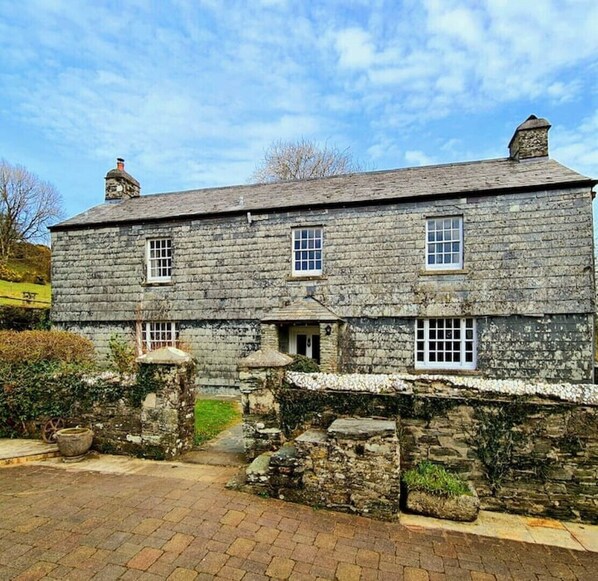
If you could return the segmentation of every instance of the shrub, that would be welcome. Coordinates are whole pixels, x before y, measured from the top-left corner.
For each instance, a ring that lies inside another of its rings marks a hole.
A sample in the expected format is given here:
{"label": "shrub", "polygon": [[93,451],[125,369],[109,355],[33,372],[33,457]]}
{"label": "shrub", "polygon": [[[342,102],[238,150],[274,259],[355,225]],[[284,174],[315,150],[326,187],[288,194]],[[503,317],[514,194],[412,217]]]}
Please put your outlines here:
{"label": "shrub", "polygon": [[0,437],[12,436],[32,435],[27,426],[32,422],[43,422],[52,417],[71,418],[87,412],[96,404],[105,405],[122,399],[137,407],[145,394],[141,391],[143,387],[136,384],[134,377],[126,377],[109,372],[99,373],[90,373],[90,367],[53,361],[24,364],[0,364]]}
{"label": "shrub", "polygon": [[91,363],[94,358],[94,346],[88,339],[75,334],[63,331],[0,331],[0,363],[17,364],[30,364],[42,362],[58,362],[70,364],[80,364]]}
{"label": "shrub", "polygon": [[320,367],[316,361],[303,355],[292,354],[290,355],[294,361],[287,368],[288,372],[289,371],[308,373],[314,373],[320,371]]}
{"label": "shrub", "polygon": [[471,495],[471,492],[467,484],[457,476],[450,473],[443,467],[432,463],[428,461],[422,461],[414,468],[405,472],[402,479],[408,490],[415,490],[422,491],[439,496],[448,496]]}
{"label": "shrub", "polygon": [[0,261],[0,280],[4,280],[10,282],[22,282],[22,276],[18,273],[10,268],[5,264]]}
{"label": "shrub", "polygon": [[50,309],[46,308],[35,308],[4,305],[0,305],[0,330],[11,330],[15,331],[34,330],[48,330],[50,327]]}
{"label": "shrub", "polygon": [[120,373],[127,373],[132,374],[137,372],[136,354],[135,345],[118,335],[112,334],[109,340],[109,353],[108,357],[111,367]]}

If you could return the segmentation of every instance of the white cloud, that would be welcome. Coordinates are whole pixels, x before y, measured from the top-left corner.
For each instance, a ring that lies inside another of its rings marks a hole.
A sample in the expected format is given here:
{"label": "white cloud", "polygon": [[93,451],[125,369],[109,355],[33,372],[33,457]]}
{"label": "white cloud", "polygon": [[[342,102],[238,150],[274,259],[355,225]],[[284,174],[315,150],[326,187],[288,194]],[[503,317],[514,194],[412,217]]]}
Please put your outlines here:
{"label": "white cloud", "polygon": [[[386,167],[479,157],[492,149],[479,144],[490,132],[474,127],[483,117],[487,123],[500,117],[516,124],[532,112],[546,116],[576,109],[590,127],[554,128],[551,137],[562,160],[597,175],[590,95],[596,95],[598,51],[598,7],[592,0],[520,2],[501,0],[439,0],[394,2],[389,0],[317,3],[264,0],[260,3],[175,0],[147,4],[144,0],[83,2],[75,9],[68,0],[30,0],[15,8],[0,1],[0,124],[8,120],[22,131],[45,137],[44,147],[53,154],[85,156],[103,168],[121,154],[139,178],[165,190],[245,181],[271,140],[305,137],[352,149],[357,157]],[[434,132],[445,130],[460,141],[450,143]],[[0,146],[11,147],[11,135],[2,131]],[[454,116],[460,119],[441,127]],[[461,131],[461,120],[470,132]]]}
{"label": "white cloud", "polygon": [[419,150],[409,150],[405,152],[404,157],[408,165],[413,166],[419,166],[432,165],[436,163],[434,159],[423,152]]}
{"label": "white cloud", "polygon": [[557,125],[552,128],[550,136],[551,145],[551,157],[589,177],[598,178],[598,149],[596,138],[598,131],[598,110],[592,115],[584,119],[575,127],[569,128]]}
{"label": "white cloud", "polygon": [[336,36],[335,42],[339,57],[339,63],[341,67],[360,69],[368,68],[373,62],[375,58],[375,49],[370,36],[367,32],[359,28],[353,27],[338,32]]}

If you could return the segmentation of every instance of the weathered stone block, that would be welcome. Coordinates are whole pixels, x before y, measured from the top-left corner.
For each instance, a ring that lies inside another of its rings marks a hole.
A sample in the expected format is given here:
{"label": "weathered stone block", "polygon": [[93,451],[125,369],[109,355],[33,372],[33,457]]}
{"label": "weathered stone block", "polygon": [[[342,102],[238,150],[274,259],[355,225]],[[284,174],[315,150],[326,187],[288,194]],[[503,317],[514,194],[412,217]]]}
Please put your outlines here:
{"label": "weathered stone block", "polygon": [[476,520],[480,507],[480,502],[476,491],[470,485],[471,495],[446,496],[434,495],[425,491],[411,490],[406,493],[405,508],[410,512],[436,518],[470,522]]}

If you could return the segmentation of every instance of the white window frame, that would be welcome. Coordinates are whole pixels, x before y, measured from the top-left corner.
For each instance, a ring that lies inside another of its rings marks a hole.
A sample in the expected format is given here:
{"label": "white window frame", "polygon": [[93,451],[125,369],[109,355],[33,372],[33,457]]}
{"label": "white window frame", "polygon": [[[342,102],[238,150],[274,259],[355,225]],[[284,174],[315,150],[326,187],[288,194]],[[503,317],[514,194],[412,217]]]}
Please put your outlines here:
{"label": "white window frame", "polygon": [[[304,276],[320,276],[323,271],[323,251],[324,243],[323,228],[317,226],[292,228],[291,241],[291,251],[292,275],[297,277]],[[318,269],[316,265],[318,261],[320,265]],[[315,256],[319,252],[319,259]],[[304,264],[308,268],[301,268]],[[313,258],[309,255],[313,252]],[[297,269],[297,263],[301,265]],[[316,247],[319,241],[319,248]],[[308,247],[313,244],[312,248]],[[306,232],[306,236],[302,235]]]}
{"label": "white window frame", "polygon": [[[159,238],[146,239],[146,254],[147,282],[171,282],[172,278],[173,254],[172,239],[167,237]],[[160,274],[152,274],[153,271],[156,271]],[[160,273],[160,271],[166,272],[167,274]]]}
{"label": "white window frame", "polygon": [[[425,266],[426,270],[459,270],[463,269],[463,249],[464,245],[463,226],[463,216],[454,215],[448,216],[427,217],[426,221],[426,239]],[[438,257],[442,255],[443,259],[448,255],[451,255],[451,262],[447,262],[437,263]],[[439,221],[444,223],[442,229],[435,228],[431,229],[432,224],[436,225]],[[448,229],[444,221],[451,220],[451,225]],[[458,249],[456,252],[452,249],[454,244],[458,244]],[[437,250],[437,245],[443,245],[443,249],[439,252]],[[458,228],[454,228],[454,220],[458,220]],[[453,258],[453,254],[458,254],[458,259],[454,262]],[[448,244],[452,245],[450,250],[444,247]],[[434,257],[434,263],[430,264],[430,257]],[[453,238],[456,231],[458,239]],[[448,231],[449,239],[445,240]]]}
{"label": "white window frame", "polygon": [[[476,318],[466,317],[468,318],[448,318],[416,319],[415,324],[415,369],[446,369],[475,370],[477,363],[477,345]],[[459,355],[459,361],[439,361],[436,359],[455,359],[455,353]],[[451,335],[458,329],[458,340]],[[455,349],[455,343],[459,343],[459,348]],[[446,346],[447,342],[451,344],[447,350]],[[448,321],[452,328],[448,328]],[[468,357],[472,361],[467,361]]]}
{"label": "white window frame", "polygon": [[171,346],[176,347],[178,339],[178,328],[176,322],[164,321],[146,321],[143,326],[143,347],[145,351],[152,351],[167,346]]}

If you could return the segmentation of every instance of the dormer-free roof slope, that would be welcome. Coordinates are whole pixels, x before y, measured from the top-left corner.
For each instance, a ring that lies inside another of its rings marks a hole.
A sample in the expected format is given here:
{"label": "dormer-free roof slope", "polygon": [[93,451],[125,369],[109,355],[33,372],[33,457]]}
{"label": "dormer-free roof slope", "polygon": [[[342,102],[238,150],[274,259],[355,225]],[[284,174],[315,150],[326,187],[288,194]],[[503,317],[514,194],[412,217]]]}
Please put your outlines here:
{"label": "dormer-free roof slope", "polygon": [[52,227],[56,231],[108,224],[120,224],[175,220],[251,212],[267,212],[306,208],[375,204],[426,198],[453,197],[468,195],[503,194],[534,189],[553,189],[561,187],[592,186],[598,183],[548,158],[539,158],[523,162],[506,158],[480,161],[351,174],[307,180],[213,188],[149,195],[104,203]]}

